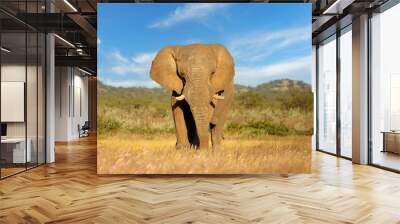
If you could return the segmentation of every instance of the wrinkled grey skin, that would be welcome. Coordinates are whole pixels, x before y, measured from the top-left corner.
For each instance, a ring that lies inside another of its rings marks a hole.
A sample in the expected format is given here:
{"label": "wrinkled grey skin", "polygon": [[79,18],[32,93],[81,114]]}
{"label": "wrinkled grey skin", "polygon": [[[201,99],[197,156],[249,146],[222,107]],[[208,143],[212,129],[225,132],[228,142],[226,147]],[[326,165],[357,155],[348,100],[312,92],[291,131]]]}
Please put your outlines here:
{"label": "wrinkled grey skin", "polygon": [[169,46],[161,49],[153,61],[150,73],[152,79],[172,91],[171,103],[176,131],[177,141],[176,148],[189,147],[202,148],[206,149],[209,148],[209,135],[211,131],[211,139],[213,148],[219,148],[222,138],[222,133],[228,111],[233,101],[234,89],[234,65],[232,57],[224,46],[217,44],[193,44],[185,46]]}

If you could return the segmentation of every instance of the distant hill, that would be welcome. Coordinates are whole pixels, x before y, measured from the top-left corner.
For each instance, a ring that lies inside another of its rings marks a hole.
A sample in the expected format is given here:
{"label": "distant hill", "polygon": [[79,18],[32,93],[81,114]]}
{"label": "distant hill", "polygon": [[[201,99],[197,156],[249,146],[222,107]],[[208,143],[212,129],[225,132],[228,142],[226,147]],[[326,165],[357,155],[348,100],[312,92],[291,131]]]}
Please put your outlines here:
{"label": "distant hill", "polygon": [[310,84],[303,82],[303,81],[286,79],[282,79],[280,80],[276,80],[266,83],[261,84],[256,87],[256,89],[261,90],[283,91],[295,90],[300,91],[308,91],[312,90]]}
{"label": "distant hill", "polygon": [[[298,80],[284,79],[275,80],[265,83],[260,84],[255,87],[245,86],[246,85],[235,84],[235,87],[238,92],[245,92],[250,91],[261,92],[278,91],[276,92],[285,91],[311,91],[311,85],[302,81]],[[125,91],[129,90],[132,91],[136,91],[152,93],[170,92],[160,87],[149,88],[145,87],[114,87],[106,85],[99,80],[98,85],[99,90],[110,89]]]}

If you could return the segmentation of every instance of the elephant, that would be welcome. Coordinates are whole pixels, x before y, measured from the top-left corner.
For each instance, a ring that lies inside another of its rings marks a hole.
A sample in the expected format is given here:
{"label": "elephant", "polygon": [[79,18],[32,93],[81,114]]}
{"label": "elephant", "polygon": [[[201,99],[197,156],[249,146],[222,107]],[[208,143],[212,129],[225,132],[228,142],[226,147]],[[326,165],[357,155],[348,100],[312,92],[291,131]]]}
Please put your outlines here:
{"label": "elephant", "polygon": [[172,91],[171,98],[171,104],[173,117],[175,125],[177,142],[175,147],[178,149],[189,147],[199,149],[209,149],[210,135],[213,149],[220,148],[223,135],[223,130],[227,117],[228,111],[233,101],[234,93],[234,75],[235,75],[233,58],[225,47],[220,44],[192,44],[190,45],[177,45],[164,47],[157,54],[152,62],[150,72],[150,77],[162,86]]}

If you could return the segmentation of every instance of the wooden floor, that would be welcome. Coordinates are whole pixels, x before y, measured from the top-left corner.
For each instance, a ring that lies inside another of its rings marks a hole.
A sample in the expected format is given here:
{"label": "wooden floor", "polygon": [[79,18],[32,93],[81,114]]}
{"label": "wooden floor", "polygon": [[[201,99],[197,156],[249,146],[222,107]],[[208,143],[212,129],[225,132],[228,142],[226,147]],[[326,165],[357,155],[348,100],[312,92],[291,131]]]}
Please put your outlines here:
{"label": "wooden floor", "polygon": [[38,168],[0,181],[0,223],[41,223],[45,222],[56,223],[375,223],[400,223],[400,175],[372,167],[353,165],[348,161],[318,152],[313,153],[313,170],[312,174],[282,176],[278,175],[196,176],[96,176],[96,143],[94,138],[86,138],[85,140],[57,146],[56,163]]}

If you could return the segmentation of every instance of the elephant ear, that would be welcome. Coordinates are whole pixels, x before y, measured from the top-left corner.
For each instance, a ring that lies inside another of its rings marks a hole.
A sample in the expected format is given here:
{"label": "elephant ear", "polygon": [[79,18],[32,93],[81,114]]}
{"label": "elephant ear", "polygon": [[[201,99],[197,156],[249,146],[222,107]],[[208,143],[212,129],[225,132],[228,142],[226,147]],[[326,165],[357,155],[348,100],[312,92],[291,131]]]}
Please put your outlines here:
{"label": "elephant ear", "polygon": [[219,44],[216,44],[212,46],[217,59],[216,69],[214,73],[211,78],[211,82],[214,88],[214,92],[219,92],[225,89],[227,85],[233,82],[234,73],[234,62],[232,57],[228,51],[224,46]]}
{"label": "elephant ear", "polygon": [[183,82],[177,73],[177,67],[176,62],[174,56],[178,47],[169,46],[171,47],[166,47],[161,49],[152,62],[150,73],[151,78],[162,86],[181,94],[183,86]]}

